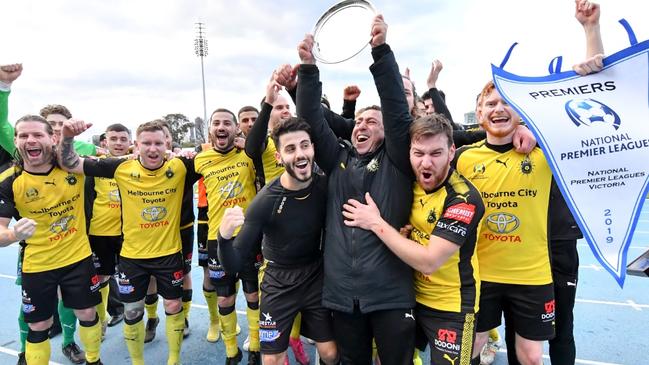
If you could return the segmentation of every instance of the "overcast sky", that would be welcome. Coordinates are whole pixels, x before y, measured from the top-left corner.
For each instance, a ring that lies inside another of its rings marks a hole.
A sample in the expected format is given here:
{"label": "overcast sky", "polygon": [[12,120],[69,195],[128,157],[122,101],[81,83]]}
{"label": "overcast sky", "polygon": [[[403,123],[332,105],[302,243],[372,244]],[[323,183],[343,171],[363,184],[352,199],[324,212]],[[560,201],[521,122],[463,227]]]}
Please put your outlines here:
{"label": "overcast sky", "polygon": [[[143,122],[171,113],[181,113],[192,119],[203,114],[200,61],[194,54],[195,22],[206,23],[209,54],[205,60],[205,71],[208,115],[214,108],[225,107],[235,112],[243,105],[258,105],[272,70],[280,64],[298,62],[296,46],[306,32],[310,32],[319,16],[336,2],[293,0],[270,1],[178,0],[134,1],[130,0],[90,1],[71,0],[37,1],[3,1],[2,39],[0,46],[0,64],[23,62],[24,74],[14,83],[10,100],[10,120],[14,121],[24,114],[35,113],[45,104],[58,103],[68,106],[74,116],[96,124],[86,136],[98,133],[110,123],[121,122],[132,128]],[[399,0],[374,0],[374,4],[389,25],[387,41],[394,50],[401,69],[409,67],[420,95],[425,89],[431,60],[438,58],[445,65],[437,85],[447,94],[447,102],[455,120],[462,121],[464,113],[472,110],[476,94],[491,76],[490,63],[499,64],[511,43],[520,42],[505,69],[523,76],[545,76],[551,58],[564,56],[564,71],[585,57],[585,43],[582,28],[574,18],[574,0],[531,1],[527,0]],[[601,25],[606,53],[611,54],[629,46],[626,34],[617,21],[624,16],[633,26],[639,42],[649,38],[649,3],[645,0],[603,0]],[[362,91],[358,106],[377,103],[378,98],[368,69],[372,57],[367,49],[354,59],[338,65],[320,65],[323,88],[335,111],[342,106],[342,89],[349,84],[358,84]]]}

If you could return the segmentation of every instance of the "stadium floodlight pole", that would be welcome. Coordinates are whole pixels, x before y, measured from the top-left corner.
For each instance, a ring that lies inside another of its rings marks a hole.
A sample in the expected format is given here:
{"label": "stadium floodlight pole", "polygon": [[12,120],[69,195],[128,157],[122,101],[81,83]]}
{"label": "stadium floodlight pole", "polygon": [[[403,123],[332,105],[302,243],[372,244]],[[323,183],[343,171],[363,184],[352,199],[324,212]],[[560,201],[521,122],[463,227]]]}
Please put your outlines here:
{"label": "stadium floodlight pole", "polygon": [[205,33],[206,29],[204,23],[199,22],[196,23],[197,29],[197,36],[194,41],[195,54],[200,57],[201,63],[202,86],[203,96],[204,117],[203,121],[204,125],[203,132],[203,137],[206,138],[207,136],[206,134],[209,128],[209,124],[206,117],[206,99],[205,84],[204,67],[204,63],[203,59],[208,55],[208,43],[205,37]]}

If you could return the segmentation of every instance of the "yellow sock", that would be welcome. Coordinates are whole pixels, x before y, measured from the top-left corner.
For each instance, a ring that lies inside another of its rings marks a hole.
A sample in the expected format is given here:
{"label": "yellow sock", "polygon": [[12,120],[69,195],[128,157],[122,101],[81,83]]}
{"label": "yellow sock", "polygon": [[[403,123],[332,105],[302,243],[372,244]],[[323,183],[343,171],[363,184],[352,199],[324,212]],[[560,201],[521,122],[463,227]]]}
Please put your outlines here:
{"label": "yellow sock", "polygon": [[210,322],[218,321],[219,315],[218,310],[218,306],[217,295],[215,291],[210,291],[202,290],[207,304]]}
{"label": "yellow sock", "polygon": [[26,350],[25,354],[28,365],[48,365],[51,351],[50,342],[49,338],[48,340],[42,342],[36,343],[26,342]]}
{"label": "yellow sock", "polygon": [[150,304],[146,304],[145,302],[145,309],[147,314],[147,318],[151,319],[158,318],[157,312],[158,300],[156,300],[156,301]]}
{"label": "yellow sock", "polygon": [[79,332],[79,336],[85,350],[86,356],[86,360],[89,362],[95,362],[99,360],[100,354],[100,348],[102,333],[101,323],[98,321],[93,325],[86,327],[80,320]]}
{"label": "yellow sock", "polygon": [[108,282],[106,282],[102,284],[103,286],[99,289],[101,296],[102,300],[101,303],[96,306],[96,310],[99,317],[100,324],[106,321],[107,307],[108,302],[109,290]]}
{"label": "yellow sock", "polygon": [[144,337],[145,329],[143,320],[141,320],[134,324],[124,323],[123,328],[123,332],[125,340],[131,359],[132,365],[144,365],[143,351],[144,347]]}
{"label": "yellow sock", "polygon": [[185,317],[181,310],[181,312],[174,314],[167,314],[166,317],[166,326],[165,326],[169,352],[167,365],[174,365],[179,364],[181,347],[183,339],[184,321]]}
{"label": "yellow sock", "polygon": [[192,301],[191,300],[189,301],[184,301],[182,302],[183,312],[183,324],[185,319],[189,320],[189,314]]}
{"label": "yellow sock", "polygon": [[249,333],[249,351],[253,351],[257,352],[260,351],[259,326],[259,319],[260,313],[259,309],[252,309],[248,307],[246,308]]}
{"label": "yellow sock", "polygon": [[232,312],[226,315],[220,314],[221,322],[222,322],[221,326],[223,338],[226,350],[226,357],[236,357],[238,350],[236,332],[237,318],[236,311],[233,310]]}
{"label": "yellow sock", "polygon": [[498,332],[497,328],[494,328],[489,331],[489,337],[492,341],[497,342],[500,340],[499,332]]}
{"label": "yellow sock", "polygon": [[294,320],[293,325],[291,329],[290,336],[290,338],[294,339],[298,339],[300,338],[301,318],[301,313],[298,312]]}

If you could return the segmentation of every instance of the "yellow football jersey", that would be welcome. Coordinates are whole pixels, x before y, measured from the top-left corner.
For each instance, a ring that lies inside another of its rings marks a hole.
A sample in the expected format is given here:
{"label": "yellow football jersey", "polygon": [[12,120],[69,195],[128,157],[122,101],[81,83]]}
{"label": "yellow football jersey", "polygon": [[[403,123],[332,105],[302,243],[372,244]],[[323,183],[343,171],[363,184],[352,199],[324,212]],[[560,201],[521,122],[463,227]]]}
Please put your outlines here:
{"label": "yellow football jersey", "polygon": [[253,162],[244,152],[235,148],[226,153],[221,153],[213,149],[204,151],[195,156],[194,165],[196,172],[204,177],[208,202],[208,223],[209,227],[208,240],[217,240],[219,227],[225,208],[239,206],[243,208],[244,212],[256,194],[256,190],[254,181],[255,177]]}
{"label": "yellow football jersey", "polygon": [[433,192],[427,193],[415,182],[414,187],[414,197],[409,221],[413,228],[410,238],[424,246],[429,245],[431,235],[446,239],[461,247],[437,271],[429,275],[414,271],[414,284],[417,302],[431,308],[443,311],[462,313],[474,313],[478,311],[480,278],[478,261],[476,251],[476,239],[480,226],[480,221],[484,213],[484,207],[478,189],[452,169],[446,182]]}
{"label": "yellow football jersey", "polygon": [[84,209],[84,176],[66,172],[55,166],[48,173],[36,174],[18,170],[12,167],[1,174],[0,193],[0,216],[7,218],[29,218],[36,221],[36,230],[32,237],[28,238],[25,242],[22,271],[26,273],[35,273],[60,268],[77,262],[90,256],[91,252],[85,229],[86,225]]}
{"label": "yellow football jersey", "polygon": [[285,171],[285,167],[281,163],[277,162],[275,155],[277,151],[276,152],[276,147],[272,138],[267,138],[267,144],[266,148],[262,154],[262,160],[264,171],[265,184],[269,184],[273,180],[281,175]]}
{"label": "yellow football jersey", "polygon": [[548,227],[548,208],[552,173],[540,148],[536,148],[528,155],[517,153],[511,144],[500,146],[493,146],[483,142],[458,151],[457,170],[471,181],[480,191],[486,209],[478,241],[478,253],[481,280],[498,283],[532,285],[544,285],[552,282],[549,254]]}

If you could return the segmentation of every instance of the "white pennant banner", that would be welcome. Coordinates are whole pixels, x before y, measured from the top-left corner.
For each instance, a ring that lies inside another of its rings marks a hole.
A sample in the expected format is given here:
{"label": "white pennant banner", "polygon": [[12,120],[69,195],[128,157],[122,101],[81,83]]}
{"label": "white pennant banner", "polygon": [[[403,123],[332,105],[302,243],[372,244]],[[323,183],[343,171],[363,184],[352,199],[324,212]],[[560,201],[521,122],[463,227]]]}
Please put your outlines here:
{"label": "white pennant banner", "polygon": [[649,41],[636,44],[634,35],[630,31],[632,46],[606,58],[602,72],[582,77],[572,71],[552,74],[546,77],[522,77],[506,72],[500,67],[492,66],[494,82],[501,95],[514,107],[532,130],[544,152],[560,188],[596,258],[615,278],[622,288],[625,280],[628,250],[648,188],[649,168]]}

